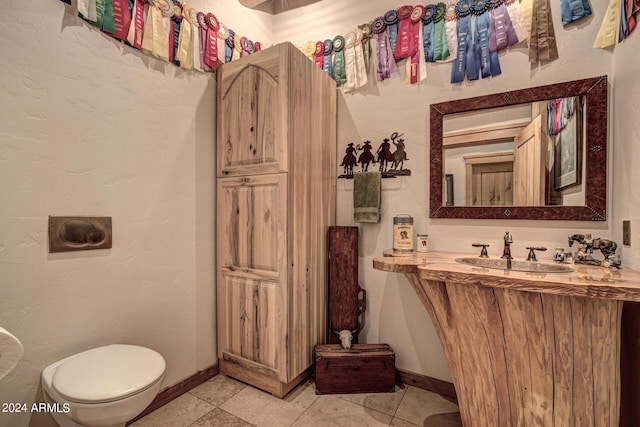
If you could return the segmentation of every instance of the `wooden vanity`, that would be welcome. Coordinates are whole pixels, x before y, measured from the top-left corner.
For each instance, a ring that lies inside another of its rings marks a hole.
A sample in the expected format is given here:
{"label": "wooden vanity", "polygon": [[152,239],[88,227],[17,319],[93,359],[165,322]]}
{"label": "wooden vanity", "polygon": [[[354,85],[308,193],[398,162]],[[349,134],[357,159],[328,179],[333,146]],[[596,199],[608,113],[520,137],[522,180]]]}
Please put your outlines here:
{"label": "wooden vanity", "polygon": [[470,257],[466,254],[435,252],[424,254],[399,255],[386,250],[384,257],[373,259],[374,269],[404,274],[413,287],[430,315],[443,346],[457,394],[462,421],[465,427],[486,426],[618,426],[620,417],[620,343],[622,307],[624,301],[640,302],[640,273],[626,269],[614,270],[576,264],[572,273],[533,273],[473,267],[456,262],[455,258]]}

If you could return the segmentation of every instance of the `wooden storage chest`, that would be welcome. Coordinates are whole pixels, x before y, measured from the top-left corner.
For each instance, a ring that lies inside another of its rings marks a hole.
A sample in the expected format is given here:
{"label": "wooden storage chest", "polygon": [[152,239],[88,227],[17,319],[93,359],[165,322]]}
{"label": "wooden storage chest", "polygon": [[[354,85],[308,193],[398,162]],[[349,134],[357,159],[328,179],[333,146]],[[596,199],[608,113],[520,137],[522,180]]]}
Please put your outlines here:
{"label": "wooden storage chest", "polygon": [[344,349],[338,344],[315,345],[315,371],[316,393],[321,394],[375,393],[386,392],[393,392],[395,387],[395,355],[389,344],[354,344],[351,349]]}

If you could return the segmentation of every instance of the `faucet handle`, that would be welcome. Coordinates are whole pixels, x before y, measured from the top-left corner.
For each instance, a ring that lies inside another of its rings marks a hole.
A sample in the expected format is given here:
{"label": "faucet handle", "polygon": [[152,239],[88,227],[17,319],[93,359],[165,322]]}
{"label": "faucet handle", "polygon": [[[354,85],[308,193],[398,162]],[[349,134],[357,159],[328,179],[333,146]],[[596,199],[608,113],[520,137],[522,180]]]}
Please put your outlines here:
{"label": "faucet handle", "polygon": [[527,260],[528,261],[537,261],[534,250],[542,251],[546,251],[548,249],[545,247],[538,247],[532,246],[530,247],[526,247],[526,249],[529,249],[529,254]]}
{"label": "faucet handle", "polygon": [[484,258],[489,258],[488,253],[486,248],[491,245],[487,244],[481,243],[473,243],[472,246],[475,247],[482,247],[482,249],[479,257]]}

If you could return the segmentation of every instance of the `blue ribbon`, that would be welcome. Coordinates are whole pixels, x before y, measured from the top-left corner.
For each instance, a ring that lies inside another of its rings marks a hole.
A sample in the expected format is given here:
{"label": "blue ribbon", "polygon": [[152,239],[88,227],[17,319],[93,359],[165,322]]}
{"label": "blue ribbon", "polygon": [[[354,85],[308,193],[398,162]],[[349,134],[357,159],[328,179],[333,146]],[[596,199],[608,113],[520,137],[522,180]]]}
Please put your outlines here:
{"label": "blue ribbon", "polygon": [[384,14],[384,19],[387,25],[389,39],[390,41],[390,48],[392,52],[395,51],[396,42],[398,33],[398,29],[397,25],[398,19],[396,10],[391,10]]}
{"label": "blue ribbon", "polygon": [[225,63],[227,63],[231,62],[232,55],[233,53],[235,32],[234,31],[230,29],[229,32],[229,36],[225,41]]}
{"label": "blue ribbon", "polygon": [[474,80],[478,79],[478,70],[475,58],[473,43],[470,10],[469,0],[461,0],[456,7],[458,14],[457,30],[458,40],[457,54],[452,67],[452,72],[451,83],[455,83],[464,81],[466,72],[467,80]]}
{"label": "blue ribbon", "polygon": [[62,2],[67,4],[71,5],[71,0],[61,0]]}
{"label": "blue ribbon", "polygon": [[589,0],[561,0],[561,16],[563,25],[566,25],[570,23],[585,17],[591,15],[592,12],[590,7]]}
{"label": "blue ribbon", "polygon": [[333,44],[332,40],[328,39],[324,41],[325,48],[323,54],[323,69],[329,76],[333,78],[332,55],[333,48]]}
{"label": "blue ribbon", "polygon": [[423,46],[425,58],[425,62],[434,62],[434,48],[435,28],[433,23],[433,19],[435,14],[435,5],[427,5],[425,8],[425,13],[422,18],[423,24]]}
{"label": "blue ribbon", "polygon": [[474,46],[477,63],[482,75],[482,78],[485,78],[501,74],[501,71],[497,52],[491,52],[489,48],[490,26],[490,15],[487,11],[475,17],[475,44]]}

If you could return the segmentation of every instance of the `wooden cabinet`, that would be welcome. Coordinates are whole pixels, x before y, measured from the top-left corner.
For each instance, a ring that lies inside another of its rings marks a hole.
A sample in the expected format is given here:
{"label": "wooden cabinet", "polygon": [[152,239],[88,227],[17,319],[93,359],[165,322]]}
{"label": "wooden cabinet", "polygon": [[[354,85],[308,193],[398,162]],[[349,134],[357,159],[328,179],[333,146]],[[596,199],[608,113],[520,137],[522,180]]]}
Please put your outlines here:
{"label": "wooden cabinet", "polygon": [[218,69],[217,207],[217,287],[218,353],[221,372],[281,397],[287,393],[310,373],[314,345],[326,342],[327,306],[327,283],[326,235],[328,227],[335,223],[336,173],[336,96],[335,83],[291,44],[285,43],[222,66]]}

